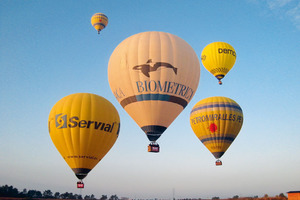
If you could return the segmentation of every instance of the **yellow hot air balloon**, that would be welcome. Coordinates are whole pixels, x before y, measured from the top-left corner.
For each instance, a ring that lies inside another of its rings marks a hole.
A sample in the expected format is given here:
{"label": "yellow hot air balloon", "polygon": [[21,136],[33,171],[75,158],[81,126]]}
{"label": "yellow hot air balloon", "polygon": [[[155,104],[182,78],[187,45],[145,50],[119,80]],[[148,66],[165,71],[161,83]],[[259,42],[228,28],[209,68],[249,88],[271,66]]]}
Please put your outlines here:
{"label": "yellow hot air balloon", "polygon": [[120,127],[120,120],[118,112],[110,102],[104,98],[94,94],[84,93],[76,93],[65,97],[58,101],[51,110],[49,117],[48,125],[50,136],[55,146],[64,159],[80,181],[78,183],[78,187],[83,187],[82,179],[86,177],[87,175],[103,157],[104,157],[114,144],[118,136]]}
{"label": "yellow hot air balloon", "polygon": [[207,148],[214,156],[217,160],[216,165],[222,165],[222,162],[219,160],[229,147],[239,133],[243,123],[243,113],[241,107],[233,100],[229,98],[225,97],[209,97],[198,102],[193,108],[190,114],[190,124],[195,134],[199,139]]}
{"label": "yellow hot air balloon", "polygon": [[205,68],[219,80],[219,81],[220,86],[222,83],[221,79],[223,79],[225,75],[229,72],[235,63],[236,59],[236,53],[234,49],[230,44],[223,42],[213,42],[205,47],[202,52],[201,57],[202,63]]}
{"label": "yellow hot air balloon", "polygon": [[118,101],[125,110],[135,121],[146,134],[151,143],[148,147],[148,152],[159,152],[159,145],[155,142],[187,105],[194,95],[198,86],[200,75],[200,64],[197,56],[192,47],[182,39],[172,34],[163,32],[143,32],[132,36],[121,42],[115,49],[110,58],[108,66],[108,77],[111,90]]}
{"label": "yellow hot air balloon", "polygon": [[101,13],[98,13],[94,14],[91,18],[91,23],[94,28],[98,31],[98,34],[100,34],[100,31],[106,27],[108,23],[108,18],[105,14]]}

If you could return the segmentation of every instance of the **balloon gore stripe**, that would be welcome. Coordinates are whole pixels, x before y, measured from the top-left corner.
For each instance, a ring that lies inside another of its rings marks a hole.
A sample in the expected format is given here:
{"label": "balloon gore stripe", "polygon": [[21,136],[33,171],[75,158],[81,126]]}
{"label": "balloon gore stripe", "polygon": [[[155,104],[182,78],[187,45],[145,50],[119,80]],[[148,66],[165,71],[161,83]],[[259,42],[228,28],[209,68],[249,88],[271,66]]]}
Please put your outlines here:
{"label": "balloon gore stripe", "polygon": [[101,13],[97,13],[92,16],[103,17],[108,18],[105,14]]}
{"label": "balloon gore stripe", "polygon": [[122,100],[120,103],[124,109],[128,104],[140,101],[152,101],[150,100],[163,101],[172,102],[181,105],[184,109],[187,105],[189,103],[185,100],[179,97],[174,96],[170,95],[162,94],[140,94],[142,95],[131,96]]}
{"label": "balloon gore stripe", "polygon": [[94,23],[93,26],[98,26],[96,25],[103,26],[105,29],[106,25],[102,23]]}
{"label": "balloon gore stripe", "polygon": [[202,143],[210,141],[218,141],[216,140],[223,141],[229,141],[227,142],[232,143],[234,141],[235,137],[230,137],[226,136],[228,137],[224,136],[226,137],[212,137],[201,139],[201,141]]}
{"label": "balloon gore stripe", "polygon": [[240,106],[232,104],[220,103],[214,103],[216,104],[212,103],[214,104],[209,104],[198,107],[194,107],[196,108],[192,109],[191,114],[196,111],[207,109],[214,108],[228,108],[235,109],[237,111],[242,112],[242,110]]}

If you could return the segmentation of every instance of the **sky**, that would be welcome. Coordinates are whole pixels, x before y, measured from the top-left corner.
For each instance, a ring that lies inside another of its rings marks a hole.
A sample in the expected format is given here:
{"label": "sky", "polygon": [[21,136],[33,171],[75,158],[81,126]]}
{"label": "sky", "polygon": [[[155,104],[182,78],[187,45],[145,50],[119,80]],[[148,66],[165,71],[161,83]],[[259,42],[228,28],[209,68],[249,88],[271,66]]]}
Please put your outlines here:
{"label": "sky", "polygon": [[[148,0],[117,0],[109,1],[99,0],[79,1],[63,0],[28,0],[24,1],[10,0],[0,0],[0,181],[0,185],[12,185],[21,191],[25,188],[43,191],[49,189],[53,192],[71,192],[86,195],[94,194],[98,198],[104,195],[110,196],[115,194],[119,197],[169,199],[174,198],[208,198],[217,197],[224,198],[268,195],[273,196],[293,190],[300,190],[300,133],[298,128],[300,116],[300,86],[299,81],[300,67],[300,2],[296,0],[218,0],[214,1],[194,0],[166,0],[162,1]],[[147,152],[148,139],[144,133],[119,104],[110,89],[107,76],[107,67],[110,56],[117,45],[129,36],[146,31],[161,31],[171,33],[180,37],[190,44],[200,59],[202,50],[207,44],[217,41],[223,41],[231,44],[237,52],[237,59],[233,68],[223,80],[223,85],[219,86],[216,79],[202,65],[199,85],[194,97],[183,111],[173,122],[159,139],[161,151],[157,154]],[[108,100],[118,109],[121,121],[121,128],[119,136],[113,147],[84,180],[86,188],[80,191],[76,188],[76,177],[55,148],[49,135],[47,124],[49,113],[54,104],[66,95],[83,92],[98,94]],[[215,166],[215,158],[197,138],[190,127],[189,117],[192,107],[200,100],[212,96],[225,96],[233,99],[243,108],[244,118],[243,126],[238,136],[222,158],[223,166],[219,167]],[[109,23],[99,36],[90,23],[91,16],[98,12],[105,13],[109,19]]]}

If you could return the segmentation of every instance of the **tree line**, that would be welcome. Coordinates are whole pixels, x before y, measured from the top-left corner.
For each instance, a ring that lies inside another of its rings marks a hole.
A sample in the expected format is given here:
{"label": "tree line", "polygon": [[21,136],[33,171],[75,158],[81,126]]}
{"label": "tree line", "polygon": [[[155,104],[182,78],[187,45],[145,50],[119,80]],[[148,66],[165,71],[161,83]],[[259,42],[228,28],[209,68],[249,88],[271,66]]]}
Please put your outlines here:
{"label": "tree line", "polygon": [[[63,193],[56,192],[54,193],[50,190],[46,190],[42,192],[37,190],[30,190],[24,189],[20,191],[16,188],[12,186],[5,185],[0,187],[0,197],[6,197],[23,198],[30,199],[37,198],[37,199],[41,198],[50,199],[77,199],[96,200],[97,198],[92,194],[83,196],[79,194],[75,194],[67,192]],[[118,196],[116,195],[111,195],[108,199],[108,195],[103,195],[98,199],[102,200],[119,200]]]}
{"label": "tree line", "polygon": [[[0,187],[0,197],[24,198],[29,199],[43,199],[41,198],[48,199],[75,199],[96,200],[97,198],[92,194],[83,196],[79,194],[75,194],[67,192],[63,193],[56,192],[54,193],[50,190],[46,190],[42,192],[37,190],[31,190],[23,189],[23,191],[18,191],[18,189],[11,186],[5,185]],[[266,194],[262,197],[259,198],[258,196],[250,197],[240,197],[236,195],[231,198],[225,199],[222,200],[288,200],[288,198],[282,193],[279,194],[274,197],[270,197]],[[108,195],[103,195],[98,199],[100,200],[120,200],[117,195],[111,195],[108,199]],[[195,198],[191,199],[192,198],[185,198],[176,200],[206,200],[208,199]],[[220,200],[220,198],[218,197],[212,197],[212,200]],[[139,199],[137,200],[141,200],[143,199]],[[175,200],[175,198],[172,199]]]}

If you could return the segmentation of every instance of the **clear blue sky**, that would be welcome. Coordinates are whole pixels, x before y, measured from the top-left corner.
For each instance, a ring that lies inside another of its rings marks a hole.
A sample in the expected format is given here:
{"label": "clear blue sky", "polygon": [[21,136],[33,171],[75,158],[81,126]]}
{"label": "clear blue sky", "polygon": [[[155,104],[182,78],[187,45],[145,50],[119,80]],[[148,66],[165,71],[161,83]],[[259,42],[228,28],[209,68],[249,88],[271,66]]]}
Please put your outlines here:
{"label": "clear blue sky", "polygon": [[[192,0],[187,1],[171,0],[158,1],[152,0],[77,1],[63,0],[29,0],[25,1],[9,0],[0,0],[0,181],[0,185],[12,185],[20,190],[30,189],[80,193],[76,188],[76,178],[53,145],[48,132],[47,123],[49,113],[53,105],[63,97],[73,93],[84,92],[94,93],[104,97],[113,103],[121,116],[121,129],[119,138],[107,156],[93,169],[85,180],[85,188],[82,195],[93,194],[97,197],[116,194],[120,197],[141,198],[172,198],[174,193],[176,198],[211,198],[215,196],[225,198],[234,196],[277,195],[292,190],[300,190],[300,134],[299,130],[300,110],[299,102],[300,96],[300,2],[296,0],[238,0],[216,1]],[[222,41],[230,43],[237,51],[237,59],[234,67],[223,80],[223,85],[219,86],[216,79],[201,65],[201,75],[198,89],[191,102],[158,140],[162,151],[158,154],[147,153],[147,146],[149,142],[144,133],[121,107],[110,90],[107,77],[107,67],[110,56],[116,46],[127,37],[145,31],[164,31],[179,36],[190,44],[200,58],[202,49],[211,42]],[[193,106],[200,100],[211,96],[226,96],[238,102],[244,113],[244,123],[240,134],[222,158],[223,166],[217,168],[214,164],[215,159],[194,134],[189,123],[189,114]],[[97,12],[105,13],[109,19],[109,23],[99,36],[90,23],[91,16]]]}

